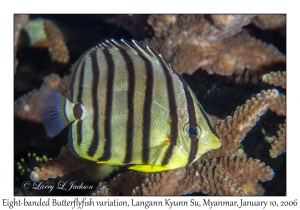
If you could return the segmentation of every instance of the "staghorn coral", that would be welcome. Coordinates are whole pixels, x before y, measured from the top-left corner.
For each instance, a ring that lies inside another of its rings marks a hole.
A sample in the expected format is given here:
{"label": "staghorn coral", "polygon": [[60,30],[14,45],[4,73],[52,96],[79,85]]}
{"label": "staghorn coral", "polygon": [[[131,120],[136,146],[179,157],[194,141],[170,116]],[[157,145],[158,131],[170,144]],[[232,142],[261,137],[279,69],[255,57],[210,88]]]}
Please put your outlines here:
{"label": "staghorn coral", "polygon": [[[285,119],[284,123],[279,125],[279,129],[276,134],[276,136],[274,136],[267,138],[267,140],[271,145],[271,149],[269,150],[270,156],[270,157],[275,158],[286,151],[286,121]],[[262,80],[267,83],[277,86],[281,86],[282,88],[286,88],[286,72],[283,72],[280,71],[276,72],[271,72],[268,74],[263,75]],[[282,93],[277,97],[275,99],[275,103],[269,107],[271,110],[277,113],[277,115],[281,115],[285,116],[286,114],[286,96]]]}
{"label": "staghorn coral", "polygon": [[[263,93],[259,97],[257,104],[250,99],[250,104],[254,105],[255,109],[258,113],[249,118],[246,112],[247,103],[236,110],[238,114],[233,113],[231,118],[228,118],[216,124],[215,128],[218,128],[220,133],[224,133],[228,132],[226,136],[222,138],[226,145],[224,150],[214,156],[203,158],[195,163],[188,166],[177,171],[169,171],[150,174],[134,172],[133,171],[122,173],[107,182],[101,182],[97,188],[93,193],[95,195],[134,195],[171,194],[183,194],[195,192],[207,193],[211,195],[233,194],[238,195],[246,194],[251,195],[261,195],[261,190],[258,190],[249,192],[247,185],[256,186],[261,186],[257,180],[272,180],[270,184],[274,183],[273,172],[269,167],[264,166],[264,159],[260,158],[263,161],[255,160],[251,158],[242,158],[232,157],[231,154],[235,153],[241,149],[239,139],[243,141],[246,137],[247,130],[256,124],[256,119],[260,122],[264,122],[259,118],[264,111],[264,106],[270,106],[267,95],[273,92],[266,92],[266,98]],[[234,73],[241,73],[242,76],[248,76],[244,74],[257,74],[263,71],[254,71],[250,69],[243,70],[243,65],[239,66],[242,71],[236,71],[236,67],[231,67],[236,64],[236,59],[232,59],[231,46],[238,52],[244,47],[242,41],[235,45],[235,41],[248,39],[249,43],[261,43],[261,52],[254,54],[261,55],[264,59],[264,51],[268,52],[266,61],[273,65],[272,56],[277,54],[271,51],[279,52],[275,48],[256,39],[248,38],[244,35],[239,35],[233,36],[241,38],[233,38],[231,37],[244,27],[241,26],[248,24],[250,17],[246,15],[236,16],[225,15],[222,19],[222,16],[201,15],[197,16],[193,15],[190,16],[186,15],[184,19],[182,15],[170,15],[168,20],[167,16],[163,16],[167,25],[166,30],[161,30],[160,37],[154,37],[150,40],[144,40],[144,44],[150,42],[161,43],[161,48],[165,48],[167,54],[170,53],[168,61],[173,61],[175,56],[184,56],[184,52],[189,56],[193,53],[195,46],[184,41],[192,41],[188,37],[194,38],[201,37],[209,37],[210,32],[216,38],[220,37],[221,42],[214,42],[210,40],[209,42],[198,42],[207,44],[207,49],[213,48],[212,53],[206,56],[206,61],[210,61],[211,58],[215,59],[216,63],[220,63],[217,58],[221,61],[226,60],[221,68],[229,69],[232,68]],[[76,162],[82,160],[72,157],[70,152],[64,148],[59,158],[36,169],[38,178],[47,178],[46,174],[42,172],[41,168],[47,172],[56,171],[58,175],[66,174],[73,170],[75,171],[76,167],[72,169],[64,171],[60,169],[71,167],[68,164],[69,158],[74,161],[73,166],[77,166]],[[68,81],[57,75],[52,75],[49,78],[45,78],[44,83],[56,89],[60,89],[63,95],[68,96]],[[36,99],[27,97],[27,104],[33,103],[32,112],[22,119],[30,120],[31,115],[38,114],[38,102]],[[169,26],[171,31],[177,31],[165,40],[175,40],[179,37],[185,37],[177,40],[181,41],[177,43],[170,43],[175,47],[168,49],[164,46],[171,44],[160,40],[165,38],[164,36],[168,36]],[[65,136],[62,136],[47,142],[43,138],[39,144],[58,144],[60,148],[67,142],[58,139],[65,139]],[[190,58],[193,62],[178,59],[177,66],[192,66],[194,61],[198,61],[202,62],[204,58],[200,57]],[[73,46],[82,44],[83,47],[72,51],[80,54],[89,47],[84,41],[81,36]],[[199,33],[196,29],[202,25],[198,25],[193,24],[196,18],[203,19],[205,28]],[[235,133],[237,129],[232,129],[229,133],[228,128],[235,126],[239,123],[244,125],[240,128],[244,132]],[[246,60],[248,58],[255,58],[250,51],[245,50],[243,55]],[[151,25],[157,25],[157,32],[162,27],[161,20]],[[275,98],[274,103],[271,107],[278,106],[280,96]],[[221,80],[217,80],[211,85],[215,86],[222,85]],[[114,38],[115,34],[105,35],[101,38]],[[216,100],[216,104],[229,99],[221,98]],[[98,40],[89,42],[91,46],[99,42]],[[232,45],[229,45],[225,40],[232,39]],[[85,175],[86,181],[91,180],[90,176]],[[63,155],[66,161],[58,161]],[[177,21],[181,20],[181,29],[176,27],[180,25]],[[67,177],[71,177],[77,172],[72,172]],[[197,173],[203,174],[198,180]],[[278,56],[283,58],[282,60],[285,64],[285,56]],[[95,30],[92,28],[84,31],[90,31]],[[186,52],[179,51],[182,47]],[[258,175],[260,170],[263,170],[262,174]],[[253,180],[249,185],[248,179]],[[158,51],[166,57],[164,52]],[[280,174],[276,172],[275,178]],[[203,52],[199,50],[199,56]],[[47,74],[52,73],[48,69]],[[230,147],[231,142],[235,143]],[[57,67],[58,72],[61,67]],[[67,72],[65,72],[59,75],[61,76]],[[256,88],[260,88],[260,83]],[[233,95],[231,100],[235,100]],[[285,103],[285,98],[281,101]],[[151,17],[156,17],[150,15],[149,22]],[[213,33],[214,30],[219,33]],[[180,43],[180,48],[178,47],[178,43]],[[69,48],[71,57],[71,48]],[[15,115],[16,119],[20,117]],[[240,176],[245,174],[244,178]],[[74,60],[79,57],[75,56]],[[262,126],[260,124],[255,127]],[[249,141],[255,140],[251,138]],[[226,166],[227,162],[230,166]],[[156,186],[160,186],[159,190]],[[223,46],[223,51],[217,49],[222,49]],[[41,71],[46,71],[42,68]],[[195,183],[195,188],[192,187]],[[272,48],[270,52],[267,51]],[[237,83],[242,85],[244,83]],[[251,156],[256,158],[258,156]],[[56,177],[52,174],[51,176]],[[66,178],[67,176],[61,177]]]}
{"label": "staghorn coral", "polygon": [[267,83],[271,85],[277,86],[281,86],[282,88],[286,88],[286,72],[279,71],[277,72],[271,72],[267,74],[264,74],[262,77],[262,81]]}
{"label": "staghorn coral", "polygon": [[215,127],[216,131],[221,138],[222,145],[219,149],[210,151],[202,156],[201,159],[210,159],[214,157],[226,156],[232,154],[240,147],[240,143],[245,137],[247,133],[256,123],[259,119],[259,117],[265,113],[270,105],[274,104],[274,99],[278,97],[278,92],[275,90],[268,90],[256,95],[256,97],[252,97],[251,99],[246,101],[244,105],[237,107],[232,117],[228,116],[225,120],[220,121]]}
{"label": "staghorn coral", "polygon": [[19,41],[20,34],[23,27],[27,22],[29,18],[29,15],[27,14],[15,14],[14,17],[14,75],[16,72],[16,70],[19,62],[17,58],[16,59],[16,54]]}
{"label": "staghorn coral", "polygon": [[154,28],[156,37],[150,40],[146,40],[142,42],[145,45],[149,45],[159,52],[163,54],[172,65],[177,72],[191,74],[199,68],[205,70],[210,74],[217,73],[215,74],[230,76],[233,72],[238,71],[241,75],[245,69],[249,69],[252,71],[261,71],[261,69],[268,68],[270,64],[277,63],[285,63],[285,56],[280,53],[277,49],[260,41],[250,37],[236,34],[241,31],[243,26],[249,24],[254,15],[162,15],[153,15],[149,17],[148,23]]}
{"label": "staghorn coral", "polygon": [[[14,103],[14,117],[17,118],[31,121],[39,123],[43,122],[41,120],[39,105],[39,90],[35,89],[33,90],[27,94],[17,99]],[[70,75],[66,76],[63,77],[65,78],[60,78],[59,76],[55,74],[51,74],[44,79],[44,84],[56,90],[62,94],[68,97],[69,87]]]}
{"label": "staghorn coral", "polygon": [[46,33],[48,41],[48,49],[50,54],[53,61],[56,62],[60,63],[65,64],[68,62],[69,62],[69,52],[64,40],[63,36],[59,29],[55,26],[55,24],[50,21],[45,21],[44,24],[45,33]]}
{"label": "staghorn coral", "polygon": [[238,186],[240,186],[239,181],[242,182],[245,180],[257,182],[259,180],[263,182],[272,179],[274,174],[271,168],[265,165],[258,160],[249,159],[245,158],[241,159],[237,157],[232,156],[228,157],[210,160],[199,160],[183,168],[157,173],[147,173],[127,172],[119,175],[108,182],[100,183],[96,190],[90,194],[93,195],[178,195],[187,194],[195,192],[200,192],[212,195],[245,195],[244,190]]}
{"label": "staghorn coral", "polygon": [[280,155],[286,151],[286,123],[284,123],[279,125],[279,129],[276,133],[276,136],[273,136],[268,138],[268,142],[271,144],[271,149],[269,150],[270,156],[270,157],[275,158]]}
{"label": "staghorn coral", "polygon": [[78,170],[87,166],[93,162],[77,158],[65,147],[63,147],[60,152],[60,153],[57,157],[52,160],[48,161],[45,163],[40,165],[40,167],[35,167],[33,171],[31,172],[30,177],[33,181],[40,180],[47,180],[50,178],[55,178],[71,172],[72,171]]}
{"label": "staghorn coral", "polygon": [[252,19],[253,24],[254,24],[261,29],[266,30],[266,29],[275,30],[279,30],[286,27],[286,15],[282,14],[276,14],[278,15],[270,14],[265,14],[263,15],[261,14]]}

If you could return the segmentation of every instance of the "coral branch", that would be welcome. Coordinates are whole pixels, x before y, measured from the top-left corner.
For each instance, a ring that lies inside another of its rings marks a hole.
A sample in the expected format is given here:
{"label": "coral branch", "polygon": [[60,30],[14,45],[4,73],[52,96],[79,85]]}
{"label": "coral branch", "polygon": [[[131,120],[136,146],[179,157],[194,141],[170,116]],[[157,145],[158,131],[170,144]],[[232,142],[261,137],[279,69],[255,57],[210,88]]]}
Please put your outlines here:
{"label": "coral branch", "polygon": [[271,143],[271,149],[269,150],[270,156],[270,157],[275,158],[280,155],[286,151],[286,122],[284,123],[279,125],[279,129],[276,134],[276,136],[273,136],[268,138],[268,142]]}
{"label": "coral branch", "polygon": [[49,178],[53,178],[60,177],[73,171],[75,171],[85,167],[91,164],[92,162],[82,159],[80,159],[76,157],[65,147],[64,146],[61,150],[59,155],[54,159],[49,161],[44,164],[42,164],[38,167],[35,167],[33,171],[31,173],[30,178],[35,181],[38,180],[48,180]]}
{"label": "coral branch", "polygon": [[66,63],[69,61],[69,52],[64,40],[63,36],[59,29],[51,22],[49,21],[45,21],[44,24],[45,32],[47,36],[48,42],[48,47],[51,57],[53,61],[65,64]]}
{"label": "coral branch", "polygon": [[244,195],[243,189],[239,187],[239,182],[248,181],[264,181],[272,179],[274,173],[269,167],[257,160],[242,158],[244,159],[236,158],[232,156],[218,159],[198,161],[183,168],[157,173],[140,173],[131,171],[119,175],[109,182],[100,183],[96,190],[92,195],[178,195],[187,194],[195,192],[200,192],[213,195]]}
{"label": "coral branch", "polygon": [[269,107],[270,109],[271,110],[277,113],[277,115],[281,115],[285,116],[286,114],[286,97],[282,92],[280,95],[276,97],[274,103]]}
{"label": "coral branch", "polygon": [[206,70],[210,74],[217,73],[215,74],[231,76],[233,72],[238,71],[241,73],[248,68],[252,71],[260,71],[265,68],[270,68],[270,65],[276,63],[281,64],[285,64],[285,56],[280,53],[276,48],[248,36],[243,36],[236,33],[240,32],[243,26],[249,24],[254,15],[213,15],[209,16],[203,15],[153,15],[149,17],[148,23],[154,28],[156,37],[151,40],[144,40],[143,44],[152,46],[156,50],[162,53],[171,64],[177,72],[191,74],[199,68]]}
{"label": "coral branch", "polygon": [[18,64],[19,63],[17,58],[16,57],[17,48],[19,41],[20,34],[23,27],[28,21],[29,19],[29,15],[27,14],[23,15],[15,14],[14,17],[14,73],[15,75]]}
{"label": "coral branch", "polygon": [[263,81],[271,85],[277,86],[281,86],[282,88],[286,88],[286,72],[279,71],[277,72],[271,72],[267,74],[264,74],[262,77],[262,81]]}
{"label": "coral branch", "polygon": [[275,15],[273,14],[269,14],[267,15],[258,15],[254,18],[252,19],[252,23],[254,24],[261,29],[265,30],[269,29],[270,30],[276,30],[281,29],[286,27],[286,15],[279,14]]}
{"label": "coral branch", "polygon": [[271,65],[278,64],[285,64],[286,60],[285,56],[281,53],[273,45],[269,45],[264,43],[259,40],[252,37],[239,34],[231,37],[223,40],[227,43],[233,56],[236,58],[236,64],[234,70],[237,71],[244,71],[245,69],[249,69],[258,71],[264,68],[269,67],[267,68],[274,67]]}
{"label": "coral branch", "polygon": [[186,73],[191,74],[199,68],[201,67],[211,74],[214,72],[219,73],[222,75],[230,75],[234,70],[236,63],[236,58],[228,50],[228,46],[222,42],[224,38],[229,37],[241,31],[242,27],[243,26],[249,23],[253,15],[215,15],[211,16],[201,15],[153,15],[149,17],[148,23],[154,28],[156,37],[151,40],[146,40],[142,43],[145,45],[149,44],[151,46],[156,50],[164,55],[168,61],[170,61],[175,70],[180,73]]}
{"label": "coral branch", "polygon": [[219,163],[220,161],[220,166],[221,166],[229,173],[231,178],[237,180],[238,182],[253,181],[257,182],[258,180],[262,182],[264,182],[272,179],[274,175],[273,171],[269,166],[265,166],[265,163],[259,162],[261,161],[257,159],[253,160],[252,158],[242,158],[242,159],[237,157],[231,156],[230,158],[226,157],[225,158],[221,157]]}
{"label": "coral branch", "polygon": [[247,101],[244,105],[237,107],[232,117],[228,116],[225,120],[220,121],[215,127],[216,132],[218,133],[221,139],[222,145],[219,149],[211,151],[202,156],[201,159],[211,159],[215,157],[227,156],[232,154],[240,147],[240,143],[244,138],[249,130],[254,126],[259,119],[259,117],[265,113],[271,104],[272,105],[274,103],[274,99],[278,96],[278,91],[274,89],[273,90],[263,91],[259,94]]}
{"label": "coral branch", "polygon": [[[14,102],[14,115],[15,117],[20,119],[27,120],[39,123],[43,122],[41,120],[39,104],[39,91],[36,89],[21,97]],[[69,95],[69,83],[71,76],[69,75],[62,78],[55,74],[51,74],[44,79],[44,84],[47,85],[61,93],[63,95],[68,97]]]}

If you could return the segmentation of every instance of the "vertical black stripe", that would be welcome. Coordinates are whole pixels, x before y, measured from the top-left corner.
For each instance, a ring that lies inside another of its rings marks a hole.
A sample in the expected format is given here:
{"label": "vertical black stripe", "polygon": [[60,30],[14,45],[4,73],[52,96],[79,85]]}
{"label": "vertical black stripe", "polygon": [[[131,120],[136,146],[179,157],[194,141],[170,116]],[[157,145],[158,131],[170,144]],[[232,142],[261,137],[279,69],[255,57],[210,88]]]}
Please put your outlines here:
{"label": "vertical black stripe", "polygon": [[79,128],[78,125],[79,122],[82,123],[80,119],[79,121],[73,123],[77,123],[77,127],[73,126],[71,127],[73,128],[69,129],[68,138],[68,147],[69,149],[75,157],[82,158],[76,151],[74,147],[74,133],[76,132],[77,137],[82,139],[82,135],[81,135],[78,136],[79,133],[80,135],[81,130],[81,125]]}
{"label": "vertical black stripe", "polygon": [[127,107],[128,111],[126,127],[126,138],[125,157],[123,163],[130,163],[132,160],[133,153],[132,152],[133,148],[134,128],[134,103],[135,83],[135,71],[133,63],[130,57],[125,50],[121,49],[120,48],[120,52],[126,64],[126,68],[128,72],[128,82],[127,103]]}
{"label": "vertical black stripe", "polygon": [[143,129],[142,134],[142,149],[142,160],[144,164],[148,164],[149,163],[150,151],[150,140],[151,120],[151,114],[153,87],[153,67],[150,61],[145,57],[141,54],[141,57],[145,63],[146,71],[146,86],[144,103],[143,114],[143,121],[142,125]]}
{"label": "vertical black stripe", "polygon": [[195,139],[191,139],[191,144],[189,156],[188,161],[188,163],[191,163],[195,158],[197,154],[198,150],[198,148],[199,138],[193,138]]}
{"label": "vertical black stripe", "polygon": [[202,114],[205,119],[205,120],[207,123],[210,130],[214,135],[218,137],[218,135],[215,130],[212,126],[209,119],[207,115],[200,104],[197,104]]}
{"label": "vertical black stripe", "polygon": [[113,96],[113,88],[114,80],[115,66],[112,55],[110,53],[107,47],[103,50],[107,65],[107,71],[106,98],[105,112],[104,129],[104,137],[105,141],[104,146],[104,153],[101,158],[97,160],[104,161],[108,161],[111,156],[111,147],[112,143],[111,132],[111,120],[112,116]]}
{"label": "vertical black stripe", "polygon": [[83,61],[82,65],[81,65],[79,77],[78,82],[79,80],[78,85],[78,91],[77,98],[77,102],[82,103],[83,86],[84,78],[84,77],[85,61]]}
{"label": "vertical black stripe", "polygon": [[77,133],[77,146],[81,146],[80,145],[82,142],[82,120],[78,120],[76,129]]}
{"label": "vertical black stripe", "polygon": [[89,55],[91,60],[92,68],[92,74],[93,72],[92,81],[92,90],[91,94],[93,111],[93,120],[92,127],[93,133],[92,142],[88,150],[88,152],[87,154],[91,157],[93,157],[99,145],[99,133],[98,129],[99,115],[98,111],[99,109],[98,104],[97,89],[99,81],[100,75],[100,71],[98,64],[97,54],[97,50],[92,50]]}
{"label": "vertical black stripe", "polygon": [[77,61],[74,66],[72,71],[72,75],[70,83],[71,97],[72,101],[75,101],[74,98],[75,81],[75,79],[77,74],[78,68],[78,67],[80,64],[82,60],[85,56],[88,51],[84,53],[83,53]]}
{"label": "vertical black stripe", "polygon": [[171,122],[170,125],[170,145],[166,153],[162,162],[162,165],[164,165],[168,164],[173,152],[174,147],[177,143],[178,133],[178,120],[177,107],[176,103],[175,92],[173,83],[172,78],[170,74],[171,72],[164,66],[163,65],[163,69],[166,80],[167,90],[168,94],[168,98],[170,113]]}
{"label": "vertical black stripe", "polygon": [[[187,105],[187,109],[189,117],[189,128],[192,128],[197,130],[196,115],[195,110],[194,101],[191,94],[187,84],[185,80],[181,77],[179,76],[180,79],[183,85],[186,101]],[[197,138],[191,138],[190,136],[191,142],[191,144],[190,151],[188,159],[188,163],[190,163],[194,160],[196,155],[198,151],[198,145],[199,139]]]}

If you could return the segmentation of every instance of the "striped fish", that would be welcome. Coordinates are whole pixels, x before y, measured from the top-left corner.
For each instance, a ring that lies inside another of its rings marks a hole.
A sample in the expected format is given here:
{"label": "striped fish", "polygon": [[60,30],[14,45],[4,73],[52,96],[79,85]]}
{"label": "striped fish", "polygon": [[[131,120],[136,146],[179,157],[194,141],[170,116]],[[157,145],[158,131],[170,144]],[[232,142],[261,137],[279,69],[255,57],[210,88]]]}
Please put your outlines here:
{"label": "striped fish", "polygon": [[130,43],[124,40],[119,41],[109,40],[85,52],[74,65],[70,87],[71,96],[69,100],[48,86],[42,86],[40,90],[41,111],[43,123],[49,137],[57,136],[68,124],[72,123],[69,133],[69,144],[73,153],[80,157],[103,164],[116,165],[129,165],[130,169],[146,172],[157,172],[182,167],[200,158],[201,155],[211,150],[219,148],[221,144],[205,112],[188,85],[172,68],[163,57],[149,47],[145,48],[141,46],[134,40]]}

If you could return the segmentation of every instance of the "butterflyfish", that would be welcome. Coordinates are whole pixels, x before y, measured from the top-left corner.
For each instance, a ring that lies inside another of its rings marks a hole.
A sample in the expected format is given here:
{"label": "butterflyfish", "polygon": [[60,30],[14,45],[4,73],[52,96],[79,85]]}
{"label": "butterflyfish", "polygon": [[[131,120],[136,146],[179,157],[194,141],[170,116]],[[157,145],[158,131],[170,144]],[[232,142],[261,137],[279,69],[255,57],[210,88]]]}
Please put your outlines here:
{"label": "butterflyfish", "polygon": [[130,42],[124,41],[108,40],[88,50],[78,59],[73,68],[70,85],[70,98],[66,98],[48,86],[42,85],[40,92],[40,99],[42,120],[48,136],[53,137],[60,133],[66,126],[70,124],[68,143],[72,152],[81,158],[97,162],[101,164],[116,165],[128,165],[130,169],[145,172],[156,172],[183,167],[197,160],[206,152],[219,148],[221,144],[218,136],[212,126],[210,120],[185,80],[173,70],[170,64],[166,62],[163,56],[149,47],[143,47],[134,40]]}

